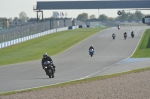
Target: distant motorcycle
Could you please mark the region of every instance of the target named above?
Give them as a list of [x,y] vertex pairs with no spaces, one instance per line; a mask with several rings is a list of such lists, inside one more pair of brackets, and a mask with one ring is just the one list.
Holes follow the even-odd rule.
[[90,56],[92,57],[94,54],[94,49],[90,49],[89,52]]
[[115,39],[115,35],[112,35],[113,41]]
[[51,62],[50,61],[46,61],[45,63],[44,61],[44,68],[46,72],[49,77],[50,78],[54,78],[54,69]]
[[134,34],[135,33],[131,32],[131,37],[134,38]]
[[118,31],[120,28],[120,26],[118,26]]
[[125,41],[127,37],[127,34],[125,34],[124,37]]

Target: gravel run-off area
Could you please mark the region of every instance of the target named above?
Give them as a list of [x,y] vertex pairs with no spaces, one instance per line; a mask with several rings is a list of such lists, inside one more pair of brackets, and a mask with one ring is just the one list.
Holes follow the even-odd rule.
[[45,89],[33,91],[26,92],[14,94],[10,95],[0,96],[0,99],[150,99],[150,70],[147,70],[147,71],[136,73],[132,73],[119,76],[105,79],[101,80],[96,80],[96,81],[80,83],[81,84],[68,85],[61,87]]

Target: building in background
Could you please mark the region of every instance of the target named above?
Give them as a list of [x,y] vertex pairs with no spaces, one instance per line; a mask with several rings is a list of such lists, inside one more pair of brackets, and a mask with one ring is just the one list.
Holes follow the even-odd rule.
[[62,12],[54,11],[52,17],[55,18],[67,18],[68,15],[66,11],[66,13]]
[[54,11],[52,17],[55,18],[59,18],[59,13],[56,11]]

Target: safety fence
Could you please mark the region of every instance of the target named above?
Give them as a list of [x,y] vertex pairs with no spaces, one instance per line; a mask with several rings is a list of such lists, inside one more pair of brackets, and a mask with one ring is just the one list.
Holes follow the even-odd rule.
[[0,29],[0,48],[2,48],[15,44],[28,40],[41,36],[51,33],[57,32],[60,31],[67,30],[69,26],[78,27],[80,25],[85,25],[85,23],[81,21],[77,20],[67,19],[52,19],[42,22],[35,23],[25,24],[16,25],[15,27],[11,28],[4,29]]
[[[65,27],[61,28],[53,29],[49,30],[34,34],[27,36],[21,37],[16,39],[10,40],[0,43],[0,49],[6,47],[19,43],[29,40],[39,37],[49,34],[58,32],[66,30],[68,30],[68,27]],[[79,27],[80,26],[73,26],[73,29],[75,29]]]

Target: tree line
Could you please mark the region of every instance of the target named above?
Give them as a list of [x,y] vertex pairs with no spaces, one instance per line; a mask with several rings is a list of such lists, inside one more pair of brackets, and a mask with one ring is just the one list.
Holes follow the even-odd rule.
[[20,23],[24,23],[28,21],[29,19],[29,18],[25,12],[23,11],[19,13],[19,17],[10,18],[2,17],[0,18],[0,22],[2,22],[2,26],[0,26],[1,27],[5,28],[6,27],[10,27],[8,25]]
[[[96,16],[94,14],[90,15],[87,14],[89,13],[82,13],[78,15],[76,19],[82,21],[98,21],[96,20],[103,21],[122,21],[120,20],[125,21],[140,21],[146,16],[142,13],[140,12],[142,11],[135,11],[134,13],[130,13],[128,12],[122,11],[122,15],[120,15],[114,18],[113,17],[109,17],[104,14],[99,15],[99,16],[97,19]],[[1,27],[8,27],[8,22],[9,24],[9,25],[14,24],[20,23],[24,23],[28,21],[30,19],[24,11],[23,11],[19,13],[19,17],[9,18],[0,18],[0,22],[2,22],[2,26],[0,26]]]
[[94,20],[92,21],[96,20],[103,21],[122,21],[120,20],[125,21],[141,21],[142,19],[145,15],[142,13],[140,12],[142,11],[136,11],[133,13],[122,11],[122,15],[119,15],[116,17],[115,18],[109,17],[104,14],[99,15],[99,16],[97,19],[96,16],[93,14],[89,16],[88,13],[84,13],[80,14],[77,16],[77,20],[84,21]]

